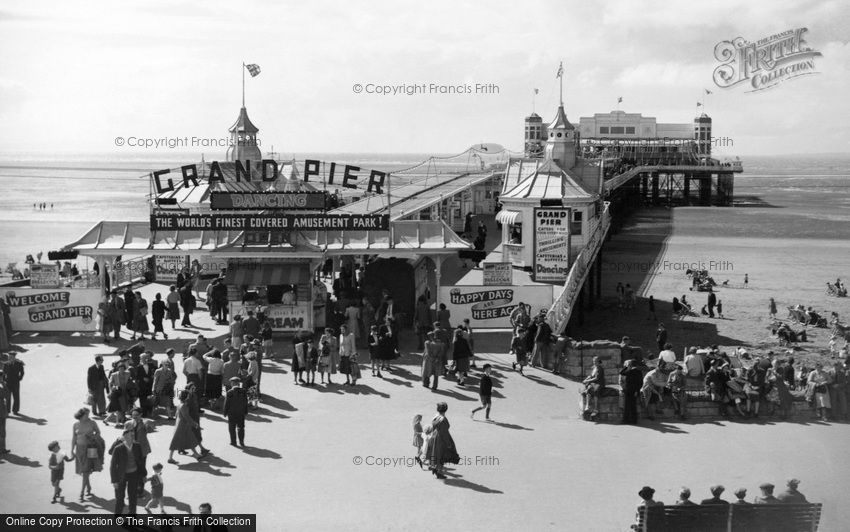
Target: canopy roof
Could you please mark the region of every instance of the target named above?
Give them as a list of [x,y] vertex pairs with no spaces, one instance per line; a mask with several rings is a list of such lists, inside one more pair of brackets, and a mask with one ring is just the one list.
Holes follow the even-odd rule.
[[167,254],[212,254],[231,257],[248,256],[270,256],[277,253],[282,257],[322,256],[323,254],[372,253],[387,251],[389,255],[409,253],[449,254],[472,246],[461,238],[442,221],[391,221],[391,231],[292,231],[287,241],[270,232],[220,231],[167,231],[151,232],[149,222],[143,221],[124,222],[104,221],[97,224],[79,239],[62,249],[75,250],[84,255]]
[[562,169],[553,160],[543,160],[535,171],[501,196],[502,200],[518,199],[539,200],[554,200],[558,199],[578,201],[586,200],[590,201],[596,199],[595,195],[587,191],[579,182]]
[[240,113],[237,120],[229,130],[232,133],[236,132],[241,133],[257,133],[259,130],[249,119],[246,108],[244,106],[240,108]]

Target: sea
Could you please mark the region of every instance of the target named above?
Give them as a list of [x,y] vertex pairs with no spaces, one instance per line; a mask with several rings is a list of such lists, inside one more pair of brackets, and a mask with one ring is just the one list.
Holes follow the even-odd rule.
[[[22,268],[26,255],[42,253],[44,261],[48,251],[60,249],[73,243],[99,222],[105,220],[148,220],[151,172],[200,162],[200,154],[137,154],[122,156],[111,154],[70,154],[0,153],[0,253],[0,269],[13,262]],[[743,156],[744,173],[736,175],[734,188],[736,206],[732,208],[710,207],[684,207],[676,209],[676,232],[680,235],[789,239],[850,240],[850,154]],[[472,160],[469,154],[394,154],[296,153],[286,157],[299,162],[312,159],[386,171],[426,173],[467,169],[482,160]]]

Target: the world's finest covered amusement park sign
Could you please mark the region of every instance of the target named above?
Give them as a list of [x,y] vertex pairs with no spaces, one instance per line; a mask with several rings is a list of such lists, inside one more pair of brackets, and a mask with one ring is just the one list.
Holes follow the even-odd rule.
[[299,230],[382,231],[389,230],[389,215],[336,215],[323,213],[309,214],[220,214],[198,215],[163,213],[155,213],[150,216],[150,231],[192,230],[272,231],[270,232]]

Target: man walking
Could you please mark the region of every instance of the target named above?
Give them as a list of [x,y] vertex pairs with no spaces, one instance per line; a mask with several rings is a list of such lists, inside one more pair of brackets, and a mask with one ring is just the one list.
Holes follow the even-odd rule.
[[126,492],[129,515],[136,515],[137,491],[140,477],[144,477],[146,473],[142,468],[143,460],[141,446],[134,439],[134,431],[130,429],[123,432],[123,440],[116,443],[110,451],[112,455],[110,463],[110,476],[115,492],[115,515],[122,515],[124,508],[124,497]]
[[248,411],[248,401],[247,394],[242,385],[242,380],[238,377],[233,377],[230,379],[231,387],[226,394],[223,409],[223,413],[228,421],[228,427],[230,438],[230,445],[237,446],[237,435],[239,442],[239,446],[244,447],[245,427],[245,421]]
[[492,380],[490,376],[491,370],[491,364],[484,364],[483,369],[484,373],[481,377],[479,388],[479,397],[480,395],[481,406],[472,410],[470,415],[474,420],[474,414],[482,409],[485,410],[485,419],[490,420],[489,416],[491,408],[492,384]]
[[87,379],[87,387],[91,400],[92,414],[96,417],[106,416],[105,399],[105,394],[108,389],[108,382],[103,365],[103,358],[100,354],[95,357],[95,364],[88,368]]
[[16,358],[16,352],[10,352],[8,355],[9,358],[5,365],[5,380],[8,390],[11,395],[11,400],[7,402],[7,413],[13,413],[17,415],[20,409],[20,383],[24,376],[24,363]]

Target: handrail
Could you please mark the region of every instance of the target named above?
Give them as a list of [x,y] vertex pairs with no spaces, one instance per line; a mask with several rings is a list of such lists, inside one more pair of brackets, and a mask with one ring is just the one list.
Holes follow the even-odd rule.
[[565,280],[563,290],[553,303],[546,316],[547,321],[554,332],[558,334],[564,330],[570,318],[573,306],[583,284],[610,228],[610,220],[609,203],[605,201],[605,206],[597,226],[588,239],[583,249],[578,255],[572,265]]

